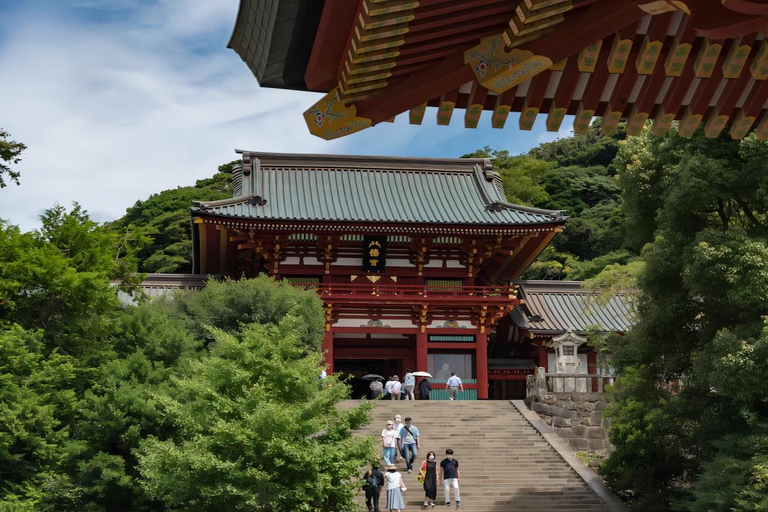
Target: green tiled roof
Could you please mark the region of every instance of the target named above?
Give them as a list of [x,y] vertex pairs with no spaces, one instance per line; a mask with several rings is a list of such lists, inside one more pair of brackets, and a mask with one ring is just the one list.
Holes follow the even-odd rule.
[[[491,170],[489,161],[481,159],[425,159],[320,155],[288,155],[243,152],[246,160],[251,160],[253,171],[244,178],[236,175],[235,180],[242,179],[242,195],[228,200],[198,203],[193,211],[205,214],[246,219],[357,222],[382,222],[424,224],[518,225],[563,224],[567,218],[561,212],[513,205],[506,202],[499,176]],[[258,199],[267,200],[260,205]]]
[[626,332],[633,324],[633,297],[629,295],[611,297],[605,305],[597,304],[595,292],[580,287],[581,282],[571,281],[520,281],[521,296],[525,301],[524,307],[516,307],[510,314],[511,320],[519,327],[535,333],[546,334],[558,334],[571,330],[575,332],[583,332],[594,326],[599,326],[606,331]]

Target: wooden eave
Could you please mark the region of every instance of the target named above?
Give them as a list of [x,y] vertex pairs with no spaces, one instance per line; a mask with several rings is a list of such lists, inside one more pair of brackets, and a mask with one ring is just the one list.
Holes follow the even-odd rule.
[[[304,114],[311,132],[326,139],[347,135],[410,111],[410,123],[421,124],[426,106],[438,107],[437,124],[447,124],[462,116],[466,127],[473,128],[489,122],[494,128],[504,127],[509,111],[521,113],[520,129],[528,130],[543,116],[548,130],[559,131],[564,115],[575,115],[574,130],[581,133],[594,117],[604,117],[603,130],[609,134],[621,119],[627,119],[630,133],[638,133],[650,119],[654,135],[664,135],[674,120],[680,121],[680,134],[688,137],[701,125],[708,137],[716,137],[730,124],[729,135],[737,140],[754,131],[760,140],[768,139],[768,88],[768,45],[764,33],[768,18],[768,4],[755,0],[413,0],[326,0],[304,76],[307,89],[329,93]],[[454,114],[455,109],[465,109],[463,115]],[[503,61],[498,69],[493,67],[499,58]],[[501,47],[505,53],[491,54]]]

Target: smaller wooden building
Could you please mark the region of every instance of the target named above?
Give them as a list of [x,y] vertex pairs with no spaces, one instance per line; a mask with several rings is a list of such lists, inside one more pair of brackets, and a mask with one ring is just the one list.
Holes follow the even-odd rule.
[[[523,303],[508,315],[511,321],[509,339],[514,340],[511,352],[530,354],[535,360],[531,364],[545,368],[545,373],[610,374],[610,368],[600,368],[594,351],[585,342],[584,335],[589,331],[624,333],[631,327],[633,320],[633,298],[629,295],[612,297],[604,304],[598,300],[598,293],[582,287],[579,281],[520,281],[519,286],[519,296]],[[490,379],[497,378],[492,371]]]

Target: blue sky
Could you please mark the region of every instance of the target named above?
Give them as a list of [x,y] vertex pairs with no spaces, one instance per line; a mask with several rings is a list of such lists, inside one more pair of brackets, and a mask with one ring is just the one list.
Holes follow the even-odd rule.
[[217,165],[236,159],[234,148],[264,151],[456,157],[487,145],[517,154],[569,132],[547,133],[541,118],[532,132],[517,131],[517,115],[511,114],[504,130],[490,129],[489,114],[485,112],[476,131],[463,128],[463,111],[457,111],[450,127],[436,126],[434,109],[428,109],[421,127],[409,126],[407,115],[337,141],[323,141],[308,134],[301,113],[318,99],[318,94],[261,89],[247,67],[233,51],[226,48],[238,8],[238,0],[31,0],[16,2],[0,1],[0,126],[29,147],[18,169],[22,172],[21,185],[0,189],[0,217],[27,230],[39,227],[38,214],[55,203],[67,205],[76,200],[85,207],[96,221],[109,221],[121,216],[128,206],[161,190],[187,185],[213,174]]

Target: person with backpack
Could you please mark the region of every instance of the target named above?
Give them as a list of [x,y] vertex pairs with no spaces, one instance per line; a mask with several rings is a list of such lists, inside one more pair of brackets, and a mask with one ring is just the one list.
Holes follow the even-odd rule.
[[381,487],[384,485],[384,476],[378,469],[379,465],[377,462],[373,462],[370,469],[364,474],[364,479],[363,488],[365,491],[365,501],[369,512],[380,512],[379,503]]
[[419,473],[419,480],[423,483],[423,487],[425,492],[425,497],[423,505],[424,510],[428,507],[434,508],[437,490],[436,476],[437,472],[437,468],[436,455],[434,451],[429,451],[426,458],[421,467]]
[[390,391],[390,400],[400,400],[401,398],[402,385],[399,380],[399,378],[396,374],[394,377],[393,375],[393,380]]

